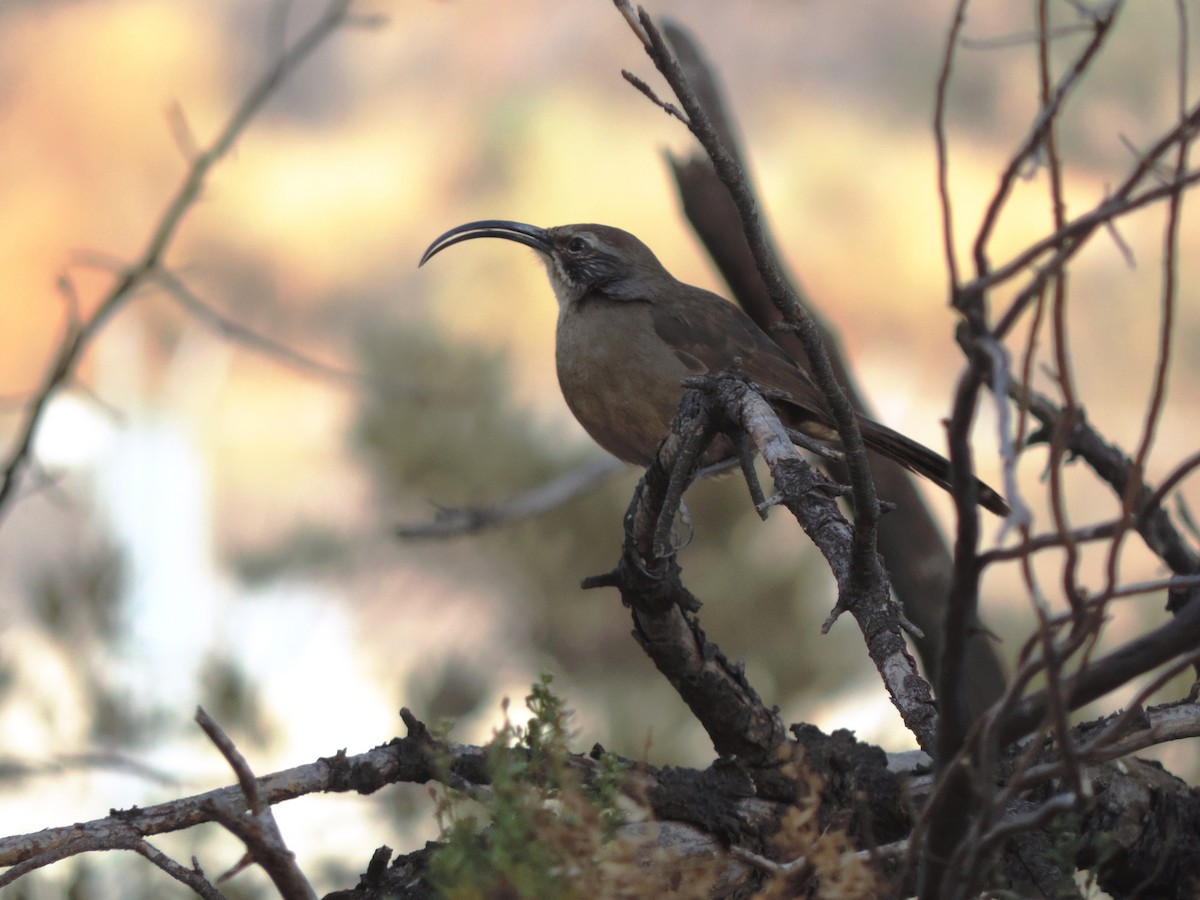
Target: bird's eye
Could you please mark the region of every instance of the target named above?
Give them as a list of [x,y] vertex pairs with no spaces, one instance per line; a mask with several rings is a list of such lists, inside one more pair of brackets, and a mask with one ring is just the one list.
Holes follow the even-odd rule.
[[587,249],[588,245],[586,241],[581,237],[577,236],[570,239],[567,246],[569,251],[578,253]]

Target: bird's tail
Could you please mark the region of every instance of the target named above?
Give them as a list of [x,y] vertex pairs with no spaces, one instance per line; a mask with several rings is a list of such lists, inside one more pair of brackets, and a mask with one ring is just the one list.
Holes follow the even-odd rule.
[[[909,470],[930,480],[947,491],[951,491],[951,464],[946,458],[917,442],[885,426],[861,416],[859,422],[864,443],[868,448],[900,464]],[[1010,512],[1010,508],[1001,495],[981,480],[976,479],[979,505],[998,515],[1007,516]]]

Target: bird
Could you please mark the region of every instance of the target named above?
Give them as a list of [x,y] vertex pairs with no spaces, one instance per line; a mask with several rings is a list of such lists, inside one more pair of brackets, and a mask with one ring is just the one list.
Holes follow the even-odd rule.
[[[433,241],[420,259],[420,267],[449,246],[479,238],[507,239],[534,249],[544,262],[558,306],[555,355],[558,379],[565,402],[587,433],[605,450],[624,461],[644,467],[652,460],[681,402],[686,379],[736,368],[761,390],[787,428],[819,443],[836,446],[840,437],[828,401],[807,372],[739,307],[714,293],[675,279],[643,241],[625,230],[601,224],[573,224],[544,228],[510,220],[488,219],[453,227]],[[950,491],[952,466],[945,457],[904,435],[861,414],[856,414],[865,447]],[[978,504],[1004,517],[1010,510],[998,492],[977,479]],[[719,438],[703,461],[709,464],[736,455],[729,438]]]

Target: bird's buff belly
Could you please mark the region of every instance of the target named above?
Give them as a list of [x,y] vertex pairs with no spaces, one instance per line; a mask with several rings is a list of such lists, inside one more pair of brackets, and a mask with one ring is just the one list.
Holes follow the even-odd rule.
[[682,396],[682,380],[690,374],[681,364],[673,371],[664,371],[662,365],[650,366],[635,347],[608,348],[600,341],[580,346],[560,332],[558,343],[557,370],[561,391],[572,413],[592,438],[606,450],[622,460],[639,465],[646,465],[667,433]]

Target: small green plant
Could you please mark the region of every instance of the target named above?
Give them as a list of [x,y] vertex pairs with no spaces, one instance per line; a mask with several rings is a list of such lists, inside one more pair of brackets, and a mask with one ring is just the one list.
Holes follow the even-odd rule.
[[440,797],[437,812],[443,845],[430,860],[433,882],[445,897],[467,899],[491,897],[570,898],[584,893],[587,884],[612,878],[611,870],[601,877],[600,868],[614,861],[604,847],[612,841],[623,819],[618,803],[622,795],[624,768],[618,759],[605,753],[600,759],[598,771],[588,780],[569,753],[571,712],[551,688],[552,677],[544,674],[525,701],[532,718],[522,727],[513,723],[504,704],[505,719],[488,746],[491,786],[469,793],[447,790]]

